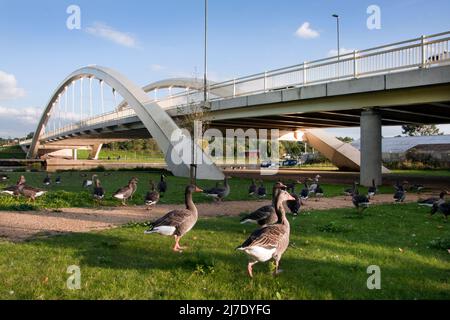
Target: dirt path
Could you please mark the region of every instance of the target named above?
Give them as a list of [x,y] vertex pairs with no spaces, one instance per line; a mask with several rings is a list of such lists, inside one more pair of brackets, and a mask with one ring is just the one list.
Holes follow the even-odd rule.
[[[45,211],[15,212],[4,211],[0,212],[0,238],[12,241],[23,241],[32,238],[53,235],[61,233],[82,232],[112,228],[131,222],[142,222],[151,220],[161,216],[171,210],[183,207],[182,205],[160,205],[148,212],[144,207],[122,207],[93,209],[75,208],[63,209],[59,212]],[[221,204],[197,204],[200,215],[204,217],[225,216],[237,216],[244,212],[251,212],[262,206],[270,204],[270,201],[243,201],[235,202],[231,201]],[[309,200],[302,210],[317,210],[352,207],[350,198],[341,197],[325,198],[319,201]],[[392,195],[379,195],[371,202],[375,204],[392,203]],[[417,201],[418,195],[408,194],[408,202]],[[424,193],[421,197],[428,197]]]

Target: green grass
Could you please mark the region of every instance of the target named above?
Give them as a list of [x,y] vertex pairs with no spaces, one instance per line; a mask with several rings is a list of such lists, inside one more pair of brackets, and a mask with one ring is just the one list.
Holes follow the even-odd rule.
[[[79,172],[71,171],[51,175],[53,182],[57,175],[61,175],[62,181],[61,185],[53,185],[49,187],[43,186],[42,182],[47,173],[35,172],[26,173],[27,184],[49,191],[46,195],[40,198],[34,203],[29,203],[26,199],[20,198],[19,200],[5,195],[0,195],[0,210],[32,210],[45,208],[54,209],[72,207],[93,207],[95,204],[91,196],[91,189],[82,189],[82,183],[86,178],[80,176]],[[107,195],[101,205],[110,206],[120,205],[120,202],[112,198],[112,194],[121,187],[127,184],[131,177],[136,176],[139,180],[138,189],[133,199],[129,203],[131,204],[142,205],[146,194],[149,189],[149,180],[153,179],[155,183],[159,181],[160,173],[156,172],[134,171],[116,171],[107,173],[101,172],[97,173],[106,191]],[[184,189],[188,182],[188,179],[169,176],[167,178],[169,192],[161,199],[160,203],[165,204],[181,204],[184,200]],[[231,193],[226,201],[249,201],[248,190],[251,180],[234,178],[230,180],[231,189]],[[350,186],[324,184],[323,187],[327,197],[342,195],[345,188]],[[197,185],[206,189],[215,186],[215,182],[207,181],[199,181]],[[201,194],[196,194],[194,199],[198,202],[207,202],[212,200]],[[11,180],[9,184],[13,184],[22,173],[10,173]],[[273,182],[267,180],[265,184],[267,192],[271,193]],[[393,187],[383,187],[379,190],[384,193],[393,193]],[[301,188],[299,185],[296,192],[300,192]],[[91,178],[92,172],[86,172]],[[3,188],[6,184],[0,184]]]
[[[450,299],[450,256],[444,247],[435,245],[437,239],[450,239],[450,223],[443,223],[442,217],[426,218],[427,211],[413,204],[405,205],[388,205],[370,208],[360,217],[354,210],[348,209],[308,212],[292,221],[291,245],[280,263],[284,272],[276,278],[270,276],[270,264],[258,264],[255,268],[255,279],[249,279],[246,274],[247,257],[233,249],[248,237],[254,226],[240,225],[238,217],[200,219],[197,225],[181,242],[190,247],[182,254],[172,253],[171,248],[173,242],[171,238],[154,235],[143,235],[145,228],[140,226],[126,227],[99,232],[65,235],[23,243],[0,242],[0,299],[258,299]],[[67,268],[74,264],[81,268],[81,290],[73,291],[66,289]],[[378,265],[381,269],[381,290],[368,290],[366,286],[368,275],[366,271],[369,265]]]
[[9,146],[7,147],[0,147],[0,159],[25,159],[26,155],[20,147],[21,146]]
[[[147,152],[141,151],[143,152],[138,152],[122,150],[113,151],[104,149],[101,149],[99,156],[99,160],[108,160],[109,156],[111,161],[118,161],[117,159],[120,155],[120,162],[133,163],[138,162],[161,163],[165,162],[163,155],[157,154],[151,154]],[[77,155],[79,160],[84,160],[88,159],[89,155],[89,151],[85,150],[79,150]]]

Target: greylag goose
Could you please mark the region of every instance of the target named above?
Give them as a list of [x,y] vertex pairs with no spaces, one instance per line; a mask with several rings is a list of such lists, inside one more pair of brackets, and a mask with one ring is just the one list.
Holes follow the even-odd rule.
[[358,183],[356,182],[354,182],[353,190],[352,201],[353,204],[357,209],[360,213],[366,209],[367,209],[370,203],[370,199],[369,197],[364,195],[360,195],[358,191]]
[[18,183],[18,190],[20,194],[21,195],[28,199],[30,199],[34,201],[39,197],[43,196],[47,192],[42,190],[26,185],[26,180],[24,176],[21,176]]
[[83,182],[82,187],[84,188],[88,188],[92,186],[93,186],[94,182],[94,181],[97,177],[97,175],[93,174],[95,175],[92,175],[91,179],[85,179]]
[[62,181],[61,176],[57,176],[55,180],[55,184],[57,184],[57,185],[61,184]]
[[261,179],[260,184],[260,185],[257,190],[257,194],[258,198],[265,198],[267,195],[266,189],[264,185],[264,183]]
[[125,186],[114,193],[113,196],[115,198],[122,201],[122,205],[126,205],[126,201],[132,197],[137,188],[137,180],[133,179],[131,179],[128,184],[129,185]]
[[249,191],[248,189],[249,195],[250,196],[254,196],[256,194],[258,187],[257,187],[255,179],[252,179],[252,182],[250,186],[249,187]]
[[46,187],[47,186],[51,185],[51,179],[49,174],[47,174],[43,181],[43,183]]
[[167,236],[174,236],[175,240],[175,244],[173,248],[174,252],[179,252],[183,250],[179,243],[180,239],[194,227],[198,219],[198,211],[192,199],[192,194],[195,192],[202,192],[204,191],[193,185],[188,185],[185,190],[185,202],[186,208],[171,211],[164,216],[150,224],[150,228],[144,234],[149,234],[156,233]]
[[295,199],[286,191],[280,190],[277,196],[275,208],[278,219],[277,223],[255,231],[250,236],[237,250],[245,252],[250,258],[248,265],[248,273],[250,277],[253,277],[253,266],[259,262],[266,262],[272,259],[275,261],[275,268],[274,275],[276,275],[280,272],[279,267],[279,263],[283,254],[289,246],[290,229],[290,225],[286,217],[284,209],[284,202]]
[[319,180],[321,177],[320,175],[316,175],[316,176],[313,182],[309,187],[309,191],[310,195],[316,193],[316,190],[319,185]]
[[105,195],[105,191],[101,184],[100,180],[97,177],[95,180],[95,185],[93,191],[93,198],[98,201],[100,201],[104,199]]
[[161,174],[160,181],[158,184],[157,189],[159,193],[160,193],[162,197],[167,190],[167,182],[165,180],[166,176],[163,174]]
[[241,224],[250,223],[256,223],[263,227],[277,222],[278,218],[275,211],[275,201],[279,191],[285,187],[287,187],[280,182],[278,182],[273,186],[272,193],[272,205],[264,206],[245,216],[240,220]]
[[225,177],[224,182],[224,186],[222,187],[216,187],[206,191],[204,191],[207,196],[212,197],[213,197],[214,201],[219,202],[223,201],[230,193],[231,190],[228,181],[231,177]]
[[438,202],[434,203],[430,216],[433,216],[435,213],[440,212],[444,215],[446,221],[447,220],[448,222],[448,217],[450,214],[450,203],[446,202],[444,201],[446,200],[439,200]]
[[147,210],[150,210],[151,206],[153,206],[157,204],[160,198],[160,196],[159,192],[155,190],[155,185],[153,181],[151,179],[150,181],[150,190],[146,195],[145,200],[145,204],[147,208]]
[[405,184],[409,183],[406,181],[402,183],[404,184],[397,184],[396,191],[394,195],[394,199],[396,203],[402,203],[406,199],[406,195]]
[[130,198],[133,199],[133,197],[136,191],[137,191],[137,187],[138,179],[137,177],[132,177],[129,182],[129,185],[131,182],[132,188],[132,193]]
[[419,200],[418,203],[419,206],[424,206],[433,207],[435,203],[441,200],[445,202],[445,196],[449,193],[446,191],[442,191],[439,196],[439,198],[433,197],[423,200]]
[[368,197],[369,199],[374,197],[378,192],[378,189],[375,182],[375,179],[373,179],[372,182],[372,186],[368,188]]
[[309,179],[306,179],[304,183],[304,187],[300,193],[300,197],[302,201],[307,201],[309,197],[309,187],[308,183]]

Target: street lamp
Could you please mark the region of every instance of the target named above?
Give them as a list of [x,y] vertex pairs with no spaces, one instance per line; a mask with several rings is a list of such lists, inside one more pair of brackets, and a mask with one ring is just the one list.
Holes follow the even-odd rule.
[[333,14],[332,17],[336,18],[337,26],[337,46],[338,60],[340,60],[340,16],[337,14]]

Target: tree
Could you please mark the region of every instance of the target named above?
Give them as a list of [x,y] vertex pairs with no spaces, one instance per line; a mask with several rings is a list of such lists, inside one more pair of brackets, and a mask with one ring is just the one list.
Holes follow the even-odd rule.
[[443,134],[436,125],[406,125],[402,126],[402,132],[404,135],[411,136],[428,136],[439,135],[443,135]]
[[345,143],[351,143],[355,140],[353,138],[349,137],[337,137],[337,139]]
[[29,139],[32,139],[34,136],[34,132],[30,132],[26,137],[27,141]]

